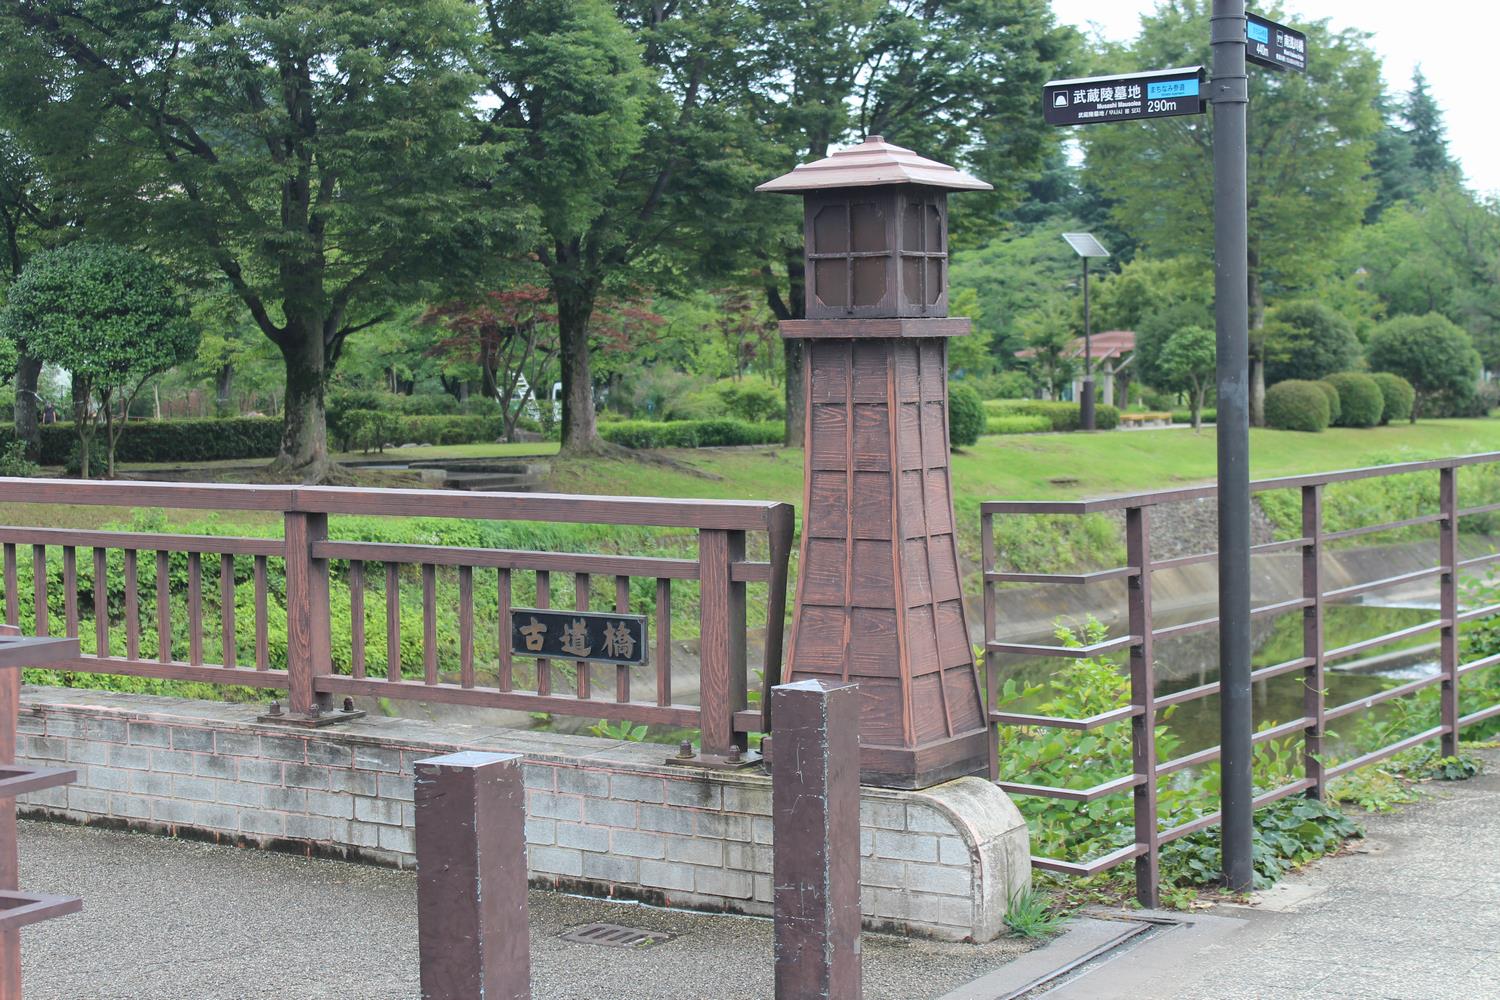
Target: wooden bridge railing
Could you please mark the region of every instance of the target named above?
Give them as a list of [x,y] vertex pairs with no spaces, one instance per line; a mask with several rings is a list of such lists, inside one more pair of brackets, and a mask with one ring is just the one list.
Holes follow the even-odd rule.
[[[287,690],[290,711],[302,714],[343,694],[412,699],[701,729],[704,753],[725,753],[760,718],[748,699],[747,585],[765,585],[766,636],[760,669],[766,689],[778,682],[793,511],[789,504],[758,502],[370,489],[0,479],[0,500],[25,503],[277,513],[283,521],[280,539],[0,526],[6,622],[35,633],[92,637],[92,651],[37,667]],[[659,530],[673,546],[696,547],[695,557],[535,551],[332,540],[328,519],[343,515],[616,525]],[[626,666],[550,661],[511,654],[511,610],[521,592],[539,608],[603,609],[648,616],[650,690]],[[686,620],[697,596],[697,704],[685,692],[682,636],[672,635],[673,619]],[[420,610],[403,622],[403,594],[420,594]],[[769,555],[762,561],[747,558],[751,538]],[[571,595],[561,594],[558,579],[571,576]]]

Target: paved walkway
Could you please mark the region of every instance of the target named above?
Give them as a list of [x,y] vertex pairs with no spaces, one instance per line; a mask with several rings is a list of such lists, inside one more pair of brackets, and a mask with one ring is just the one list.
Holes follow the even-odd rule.
[[1426,784],[1424,801],[1391,814],[1363,818],[1367,838],[1346,854],[1321,861],[1286,880],[1251,907],[1219,906],[1202,928],[1169,931],[1064,986],[1043,994],[1049,1000],[1446,1000],[1493,1000],[1500,997],[1500,753],[1482,752],[1488,773],[1467,782]]
[[[415,887],[413,873],[32,821],[21,823],[22,885],[84,896],[84,913],[40,924],[22,931],[26,1000],[412,1000],[419,995]],[[533,891],[530,897],[535,1000],[770,1000],[772,995],[771,924],[769,920],[694,914]],[[863,941],[867,1000],[932,999],[1005,963],[1027,947],[1009,939],[980,947],[866,935]],[[622,923],[681,935],[664,944],[637,952],[562,941],[556,935],[591,921]]]

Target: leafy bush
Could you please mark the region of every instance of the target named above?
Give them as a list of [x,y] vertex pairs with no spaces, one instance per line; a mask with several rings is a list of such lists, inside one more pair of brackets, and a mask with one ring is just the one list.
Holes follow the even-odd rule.
[[[240,418],[143,421],[132,420],[123,427],[116,449],[116,461],[139,462],[185,462],[269,458],[276,457],[281,443],[282,423],[278,418],[244,417]],[[41,465],[66,466],[71,453],[76,463],[77,440],[70,422],[41,426]],[[0,447],[15,440],[13,427],[0,425]]]
[[1052,422],[1044,416],[1011,415],[1013,416],[992,416],[987,418],[985,434],[994,435],[1009,435],[1048,432],[1052,430]]
[[1329,407],[1329,425],[1339,425],[1342,413],[1342,400],[1336,387],[1329,382],[1320,380],[1314,383],[1327,396]]
[[1415,398],[1415,390],[1406,379],[1392,372],[1376,372],[1371,376],[1382,394],[1384,404],[1381,421],[1382,426],[1394,421],[1411,419]]
[[33,475],[38,471],[37,465],[26,458],[24,442],[16,440],[11,440],[0,446],[0,476],[11,477],[25,477]]
[[723,419],[715,420],[655,422],[651,421],[623,421],[599,426],[599,433],[604,440],[632,449],[715,447],[778,444],[784,440],[784,426],[778,421],[755,423]]
[[1468,333],[1440,314],[1432,313],[1425,316],[1398,316],[1379,325],[1372,334],[1369,346],[1370,367],[1375,370],[1394,372],[1407,380],[1416,392],[1412,420],[1420,418],[1427,407],[1442,396],[1462,393],[1473,388],[1480,366],[1480,360]]
[[724,379],[685,395],[665,407],[664,415],[668,421],[733,419],[751,423],[785,419],[785,398],[783,388],[773,385],[765,378],[755,375],[748,375],[739,379]]
[[496,440],[501,432],[500,415],[408,415],[378,410],[354,410],[343,414],[334,440],[341,450],[359,449],[364,451],[383,450],[385,445],[413,443],[439,445],[464,444]]
[[950,446],[954,448],[967,447],[974,445],[986,428],[986,413],[984,404],[975,390],[967,385],[957,384],[949,388],[949,428]]
[[[1255,888],[1267,888],[1292,869],[1338,849],[1345,840],[1362,835],[1360,827],[1334,806],[1315,799],[1296,797],[1281,800],[1255,812],[1252,849]],[[1163,881],[1203,885],[1222,882],[1220,831],[1215,827],[1185,836],[1162,849],[1161,868]]]
[[1322,386],[1326,384],[1299,380],[1287,380],[1271,386],[1265,394],[1264,411],[1267,425],[1276,429],[1321,432],[1328,426],[1330,419],[1329,395]]
[[1380,423],[1385,404],[1381,388],[1369,374],[1355,372],[1340,372],[1328,376],[1324,381],[1335,389],[1340,401],[1340,416],[1334,421],[1338,426],[1353,427],[1373,427]]
[[1346,371],[1356,366],[1361,357],[1361,344],[1348,320],[1322,303],[1313,301],[1295,301],[1286,303],[1272,310],[1265,323],[1265,378],[1271,383],[1294,379],[1317,380],[1335,372]]
[[[1078,403],[1060,401],[1025,400],[989,400],[984,402],[984,409],[989,417],[1022,416],[1038,416],[1047,418],[1053,431],[1075,431],[1080,429],[1080,413]],[[1111,430],[1117,428],[1119,421],[1119,411],[1115,406],[1100,404],[1095,407],[1095,427],[1100,430]]]
[[[1191,423],[1191,411],[1186,409],[1175,409],[1171,411],[1173,424],[1186,424]],[[1206,408],[1201,412],[1201,422],[1205,424],[1212,424],[1216,422],[1216,409]]]
[[1011,370],[1000,373],[990,380],[993,397],[1000,399],[1028,399],[1034,391],[1034,384],[1030,375],[1020,370]]

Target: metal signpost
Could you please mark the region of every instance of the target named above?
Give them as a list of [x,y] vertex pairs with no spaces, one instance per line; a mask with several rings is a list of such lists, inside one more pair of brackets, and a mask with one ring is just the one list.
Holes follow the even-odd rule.
[[1236,892],[1252,888],[1253,782],[1252,778],[1251,583],[1249,462],[1247,58],[1263,66],[1306,72],[1307,36],[1259,16],[1247,16],[1244,0],[1214,0],[1211,14],[1212,85],[1204,92],[1201,67],[1047,83],[1044,89],[1044,118],[1053,125],[1078,125],[1203,113],[1210,102],[1214,108],[1213,137],[1218,418],[1217,423],[1218,479],[1222,847],[1227,887]]

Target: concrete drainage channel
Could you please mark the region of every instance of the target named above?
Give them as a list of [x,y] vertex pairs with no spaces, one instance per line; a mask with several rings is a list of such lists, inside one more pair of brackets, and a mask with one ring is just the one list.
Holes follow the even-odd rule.
[[[1084,910],[1055,941],[945,995],[938,1000],[1028,1000],[1045,996],[1048,1000],[1107,1000],[1153,996],[1149,984],[1160,977],[1163,967],[1187,962],[1197,950],[1242,927],[1245,920],[1202,915],[1185,916],[1154,911],[1125,912],[1105,910]],[[1107,978],[1097,975],[1108,968]]]

